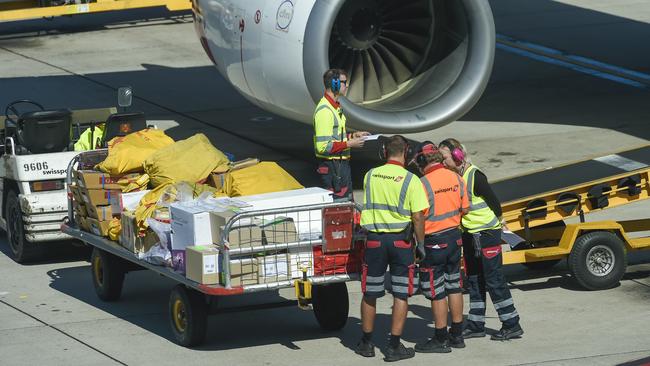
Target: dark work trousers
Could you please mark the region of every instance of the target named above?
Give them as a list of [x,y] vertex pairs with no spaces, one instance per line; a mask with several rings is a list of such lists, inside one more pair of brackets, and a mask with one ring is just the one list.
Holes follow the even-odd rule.
[[321,177],[322,187],[333,192],[335,199],[352,199],[353,190],[352,186],[351,171],[349,160],[336,159],[332,160],[326,160],[320,159],[317,171]]
[[[464,256],[469,288],[470,300],[468,320],[468,327],[473,330],[483,331],[485,326],[486,298],[486,291],[490,293],[490,298],[504,327],[509,328],[515,326],[519,323],[519,316],[516,310],[502,270],[501,235],[501,229],[496,230],[485,230],[473,235],[467,232],[462,234]],[[478,258],[474,244],[475,237],[480,238],[481,249]]]

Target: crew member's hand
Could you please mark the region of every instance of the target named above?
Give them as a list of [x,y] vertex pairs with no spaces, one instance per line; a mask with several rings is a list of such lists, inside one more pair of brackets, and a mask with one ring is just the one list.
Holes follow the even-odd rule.
[[424,260],[426,256],[426,254],[424,246],[422,243],[416,243],[416,248],[415,253],[416,263],[418,263]]
[[364,141],[363,137],[358,137],[348,140],[347,141],[347,147],[350,148],[360,148],[364,146],[365,140]]
[[359,138],[367,136],[371,135],[370,134],[370,133],[366,131],[355,131],[357,132],[353,132],[352,135],[353,138]]

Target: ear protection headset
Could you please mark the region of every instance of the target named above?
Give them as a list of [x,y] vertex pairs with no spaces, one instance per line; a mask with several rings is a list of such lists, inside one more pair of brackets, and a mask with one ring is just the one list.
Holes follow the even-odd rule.
[[427,165],[427,161],[425,155],[432,154],[436,153],[438,151],[438,147],[433,143],[429,141],[426,141],[421,144],[420,149],[414,158],[419,167],[424,167]]
[[[407,139],[404,137],[400,135],[395,135],[397,136],[403,141],[404,145],[404,156],[405,164],[407,164],[409,160],[408,161],[408,157],[412,155],[413,153],[411,145],[409,144]],[[384,138],[382,144],[381,148],[379,152],[380,158],[382,160],[387,160],[388,156],[388,154],[386,146],[386,138]]]
[[449,140],[444,140],[438,145],[447,147],[450,150],[453,161],[457,164],[461,164],[465,159],[465,155],[463,151],[459,148],[455,147],[454,146]]
[[341,84],[340,77],[339,73],[335,73],[332,77],[330,85],[332,92],[335,93],[335,94],[340,92]]

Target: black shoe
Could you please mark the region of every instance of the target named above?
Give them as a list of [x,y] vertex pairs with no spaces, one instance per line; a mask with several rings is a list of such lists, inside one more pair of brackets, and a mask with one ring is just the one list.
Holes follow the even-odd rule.
[[415,351],[422,353],[448,353],[452,351],[447,340],[441,342],[434,337],[427,341],[420,343],[415,344]]
[[387,362],[393,362],[414,357],[415,353],[414,349],[405,347],[401,342],[398,346],[394,348],[389,346],[386,350],[384,360]]
[[462,332],[461,336],[466,339],[473,338],[480,338],[485,337],[486,333],[485,334],[485,330],[476,330],[469,328],[464,328]]
[[372,342],[368,341],[361,340],[358,344],[356,349],[355,352],[356,353],[364,357],[374,357],[375,355],[374,345]]
[[449,341],[449,346],[453,348],[465,348],[464,338],[462,334],[458,336],[455,336],[451,334],[449,334],[448,343]]
[[502,327],[499,332],[491,336],[491,340],[496,340],[503,341],[508,340],[514,338],[519,338],[525,333],[518,323],[517,325],[509,328]]

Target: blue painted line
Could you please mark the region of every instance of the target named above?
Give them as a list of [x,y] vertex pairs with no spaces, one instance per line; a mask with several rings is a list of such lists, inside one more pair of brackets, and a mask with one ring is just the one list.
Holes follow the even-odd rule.
[[[497,40],[506,41],[529,49],[534,50],[551,55],[560,56],[566,59],[597,67],[624,75],[644,80],[650,81],[650,75],[636,71],[620,67],[595,60],[582,56],[572,55],[562,51],[525,41],[518,40],[508,36],[497,34]],[[500,44],[499,48],[507,51],[516,53],[526,57],[534,58],[540,61],[552,63],[560,66],[567,67],[561,60],[558,60],[531,52],[506,45]],[[611,75],[605,78],[613,81],[622,82],[617,79],[625,80],[637,84],[632,86],[642,85],[644,89],[649,87],[641,83],[615,75]],[[582,72],[590,69],[569,63],[565,63],[571,65],[571,69]],[[596,74],[610,75],[604,72],[596,70],[592,70],[589,74],[600,77],[602,76]],[[543,59],[532,57],[532,55],[541,57]],[[629,83],[624,81],[624,84],[632,85]],[[514,52],[514,50],[518,50],[523,52]],[[578,70],[580,68],[585,70]],[[554,62],[547,61],[551,60]]]
[[503,44],[497,43],[496,47],[499,49],[539,61],[573,70],[578,72],[608,80],[634,87],[642,89],[648,89],[648,86],[642,83],[619,76],[577,65],[546,56],[541,55],[528,51]]

